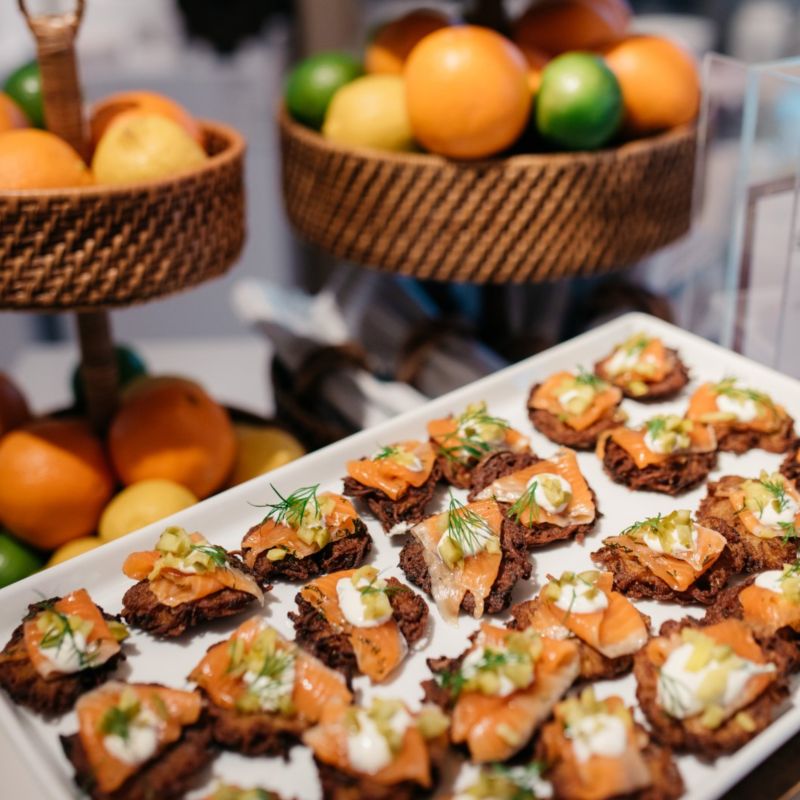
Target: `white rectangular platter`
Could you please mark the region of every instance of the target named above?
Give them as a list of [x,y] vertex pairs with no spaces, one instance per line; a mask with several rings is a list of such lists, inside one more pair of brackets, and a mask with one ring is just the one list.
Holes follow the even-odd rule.
[[[535,453],[546,458],[557,447],[532,429],[525,409],[530,386],[558,370],[592,365],[618,343],[641,330],[662,337],[668,346],[677,348],[691,371],[692,382],[674,402],[645,406],[626,399],[623,406],[635,423],[661,411],[682,412],[699,381],[734,376],[776,398],[796,420],[800,417],[800,383],[670,325],[642,314],[630,314],[438,399],[418,409],[307,456],[266,476],[253,480],[115,542],[0,591],[0,643],[6,642],[31,602],[83,587],[109,612],[117,613],[130,582],[121,572],[122,561],[130,551],[150,549],[167,523],[203,532],[212,542],[237,550],[246,530],[265,516],[257,506],[273,500],[272,484],[284,495],[301,486],[320,484],[321,490],[340,491],[345,462],[374,452],[379,444],[415,437],[424,439],[426,421],[462,411],[469,402],[486,400],[492,413],[508,419],[512,425],[530,436]],[[603,537],[619,532],[637,519],[681,508],[695,509],[704,492],[704,487],[675,499],[652,493],[631,491],[608,480],[594,453],[579,454],[580,468],[597,494],[602,520],[582,545],[569,541],[535,551],[532,580],[516,587],[515,602],[531,597],[547,574],[591,568],[590,553],[598,548]],[[76,731],[74,713],[49,723],[15,706],[0,692],[0,722],[17,744],[20,755],[41,782],[42,798],[76,797],[70,768],[60,749],[58,735]],[[677,758],[690,800],[709,800],[720,796],[800,729],[800,684],[794,683],[792,698],[773,725],[735,754],[707,764],[689,755]],[[134,631],[130,655],[120,671],[123,678],[136,681],[156,681],[177,687],[187,687],[186,676],[211,644],[227,636],[242,620],[241,616],[202,628],[176,641],[160,641]],[[220,778],[246,787],[260,785],[303,800],[314,800],[321,795],[311,757],[305,748],[295,747],[288,762],[273,758],[248,758],[224,752],[201,777],[196,796],[203,796]],[[432,604],[432,628],[427,647],[412,654],[392,681],[372,690],[361,677],[354,684],[366,699],[374,694],[401,697],[412,705],[420,703],[420,682],[430,675],[425,663],[426,657],[461,653],[477,623],[463,614],[457,627],[442,622]],[[712,479],[727,473],[756,476],[761,469],[776,470],[782,458],[756,450],[741,456],[723,453]],[[286,636],[294,635],[287,614],[293,608],[297,585],[279,584],[268,596],[262,615]],[[364,516],[375,542],[370,562],[403,579],[397,565],[401,542],[385,536],[376,520]],[[684,616],[685,607],[641,601],[637,606],[652,617],[655,631],[664,619]],[[631,676],[597,685],[598,696],[620,693],[629,702],[634,703],[634,682]],[[447,498],[443,491],[431,512],[443,509]]]

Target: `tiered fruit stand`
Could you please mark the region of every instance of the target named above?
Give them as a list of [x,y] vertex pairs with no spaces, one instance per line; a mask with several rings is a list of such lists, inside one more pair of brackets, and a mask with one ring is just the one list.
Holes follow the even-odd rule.
[[[225,273],[237,259],[245,239],[243,165],[245,142],[235,130],[217,123],[203,122],[205,148],[210,158],[201,168],[170,178],[135,185],[97,186],[57,190],[0,192],[0,309],[39,312],[76,311],[81,353],[81,373],[85,388],[88,415],[95,429],[103,430],[116,407],[118,382],[108,309],[154,300]],[[85,0],[77,0],[73,12],[32,16],[25,0],[18,3],[36,40],[47,128],[68,142],[84,157],[89,153],[74,43],[84,12]]]

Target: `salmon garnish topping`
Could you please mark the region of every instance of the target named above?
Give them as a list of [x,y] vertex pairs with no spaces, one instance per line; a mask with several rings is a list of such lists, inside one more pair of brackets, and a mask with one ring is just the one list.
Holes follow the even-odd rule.
[[579,431],[585,430],[600,420],[615,414],[622,399],[622,393],[620,389],[592,374],[584,372],[574,373],[562,371],[551,376],[539,386],[532,396],[530,403],[531,408],[548,412],[573,429]]
[[675,358],[665,347],[661,340],[639,332],[615,348],[611,355],[599,363],[597,367],[598,373],[615,384],[624,388],[634,395],[643,395],[647,393],[647,384],[661,381],[671,372],[675,364]]
[[373,457],[347,462],[348,475],[363,485],[380,491],[392,500],[396,501],[407,494],[410,487],[418,488],[427,482],[435,465],[436,454],[430,442],[422,442],[410,440],[396,443],[382,448]]
[[740,386],[736,378],[727,378],[717,383],[708,382],[701,385],[691,397],[686,417],[690,419],[706,423],[732,426],[764,433],[771,433],[777,431],[786,417],[786,410],[773,402],[769,395],[750,388]]

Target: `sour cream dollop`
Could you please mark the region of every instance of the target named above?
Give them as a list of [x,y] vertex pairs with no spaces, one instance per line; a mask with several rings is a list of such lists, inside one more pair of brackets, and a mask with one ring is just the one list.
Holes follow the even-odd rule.
[[[533,496],[536,503],[547,512],[557,514],[565,510],[569,504],[572,494],[572,487],[570,483],[561,476],[555,473],[540,473],[531,477],[527,485],[527,490],[536,482],[536,487],[533,492]],[[547,494],[544,483],[546,481],[550,481],[555,482],[564,494],[565,498],[560,504],[556,505],[553,504]]]
[[758,415],[758,408],[754,400],[750,398],[733,397],[725,394],[718,394],[716,398],[717,407],[720,412],[733,415],[738,421],[745,422],[749,422],[755,419]]
[[608,599],[604,593],[595,587],[592,583],[577,578],[574,583],[561,583],[561,592],[553,604],[558,608],[566,612],[581,614],[594,613],[608,608]]
[[161,722],[153,712],[145,708],[129,723],[127,737],[123,737],[116,734],[110,734],[103,737],[103,745],[107,752],[119,761],[131,765],[140,764],[150,759],[155,753],[159,745]]
[[[356,717],[358,729],[348,734],[346,743],[348,760],[352,768],[360,772],[368,774],[375,774],[391,763],[393,757],[389,743],[373,720],[366,711],[358,710]],[[402,737],[412,721],[410,716],[405,710],[400,709],[390,718],[389,725],[392,730],[398,737]]]
[[376,627],[383,624],[391,618],[391,611],[375,618],[370,618],[365,615],[367,610],[360,587],[366,587],[369,583],[368,579],[359,580],[358,585],[354,585],[351,578],[347,577],[341,579],[337,582],[336,589],[340,608],[345,619],[352,625],[356,627],[367,628]]
[[583,717],[566,729],[565,734],[571,740],[576,759],[580,762],[586,762],[593,756],[602,756],[612,758],[620,757],[626,751],[627,741],[627,729],[623,720],[618,716],[611,714],[599,713]]

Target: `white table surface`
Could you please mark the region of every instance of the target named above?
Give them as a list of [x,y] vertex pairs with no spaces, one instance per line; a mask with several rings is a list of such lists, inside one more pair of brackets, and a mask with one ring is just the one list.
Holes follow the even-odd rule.
[[[197,380],[220,402],[269,417],[273,410],[272,395],[267,382],[270,352],[268,344],[264,339],[254,336],[210,339],[192,339],[144,340],[133,342],[132,346],[140,353],[151,373],[180,375]],[[24,390],[35,413],[45,413],[71,404],[70,376],[78,357],[75,345],[58,343],[50,345],[33,345],[22,350],[9,369],[10,374]],[[17,756],[15,747],[4,730],[0,730],[0,797],[9,800],[35,800],[40,794],[33,776]]]

